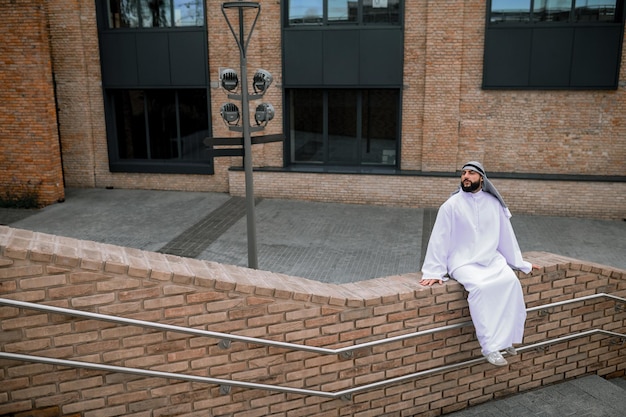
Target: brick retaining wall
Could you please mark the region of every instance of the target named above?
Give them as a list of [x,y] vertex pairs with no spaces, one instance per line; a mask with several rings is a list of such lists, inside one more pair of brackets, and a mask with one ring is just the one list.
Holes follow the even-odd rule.
[[[430,289],[419,286],[417,273],[336,285],[273,273],[4,227],[0,227],[0,297],[285,342],[330,348],[336,348],[470,320],[463,288],[453,280]],[[604,335],[595,335],[551,345],[548,350],[528,350],[511,359],[509,367],[497,368],[484,362],[355,394],[349,399],[333,399],[252,389],[233,388],[225,395],[218,386],[0,359],[0,415],[147,416],[372,416],[436,416],[489,400],[587,374],[615,377],[626,374],[626,345]],[[360,350],[349,359],[232,341],[229,348],[221,348],[218,340],[0,306],[0,343],[2,351],[292,387],[333,392],[478,357],[480,349],[470,326]],[[626,272],[555,255],[535,252],[524,256],[542,268],[529,275],[520,275],[528,307],[604,292],[626,297]],[[611,300],[597,299],[528,314],[525,345],[596,327],[626,334],[626,307]]]
[[[376,205],[422,208],[438,208],[458,186],[459,178],[422,176],[309,173],[265,171],[254,171],[254,196],[266,198]],[[500,179],[492,179],[514,214],[583,217],[626,220],[626,183],[603,182],[527,180]],[[241,170],[230,170],[229,175],[229,187],[231,195],[245,196],[245,173]],[[612,196],[607,199],[601,196]]]

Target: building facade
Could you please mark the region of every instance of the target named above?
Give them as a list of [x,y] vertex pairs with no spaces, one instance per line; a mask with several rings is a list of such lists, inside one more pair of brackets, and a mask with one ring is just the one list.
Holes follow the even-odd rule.
[[[242,134],[234,124],[249,123],[258,142],[252,145],[255,194],[262,197],[437,208],[457,185],[457,171],[466,160],[481,160],[515,213],[626,218],[626,68],[624,54],[624,0],[507,1],[305,0],[242,2],[187,0],[97,0],[69,3],[59,0],[0,0],[0,7],[10,29],[2,34],[0,61],[2,148],[0,182],[7,198],[31,193],[43,205],[64,199],[64,187],[103,187],[225,192],[241,196],[245,191],[240,145]],[[251,114],[249,121],[228,111],[233,103],[242,114],[241,79],[233,93],[221,87],[228,68],[241,75],[240,51],[235,38],[245,39]],[[258,68],[274,80],[262,95],[253,89]],[[255,118],[260,103],[270,103],[273,118],[267,122]],[[262,137],[283,137],[281,141],[262,141]]]

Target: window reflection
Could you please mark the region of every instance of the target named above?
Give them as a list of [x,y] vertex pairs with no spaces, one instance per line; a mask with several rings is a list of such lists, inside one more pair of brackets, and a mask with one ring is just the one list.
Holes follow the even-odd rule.
[[397,111],[398,105],[398,95],[396,90],[363,90],[361,145],[361,156],[363,163],[373,164],[392,165],[396,165],[396,140],[398,125]]
[[292,161],[297,162],[324,162],[323,147],[323,119],[324,115],[323,104],[323,91],[317,89],[305,90],[295,90],[291,93],[290,120],[292,143]]
[[[532,14],[534,23],[549,22],[598,22],[619,23],[621,19],[620,7],[618,7],[618,0],[534,0]],[[519,23],[529,23],[531,14],[531,0],[492,0],[489,16],[490,23],[504,23],[508,22]]]
[[358,5],[356,0],[351,1],[349,0],[328,0],[328,22],[356,22],[358,17]]
[[357,96],[355,90],[330,90],[328,93],[328,138],[329,162],[346,163],[353,163],[357,162],[357,119]]
[[530,0],[492,0],[490,18],[490,22],[494,23],[507,22],[528,22],[530,19]]
[[147,158],[147,147],[145,123],[145,117],[144,96],[143,91],[135,90],[113,91],[113,100],[115,111],[115,117],[118,145],[118,155],[120,159],[143,159]]
[[178,115],[179,139],[177,143],[178,149],[178,153],[183,160],[208,160],[207,153],[204,143],[204,139],[209,136],[208,124],[209,119],[206,90],[202,89],[190,89],[188,90],[178,90],[178,98],[177,105]]
[[534,4],[533,17],[534,21],[545,22],[556,22],[569,21],[570,14],[571,12],[572,0],[535,0]]
[[323,20],[323,0],[289,0],[289,24],[320,24]]
[[363,0],[363,19],[364,23],[393,23],[397,24],[400,23],[399,4],[399,0]]
[[315,24],[319,25],[324,24],[350,23],[355,24],[392,24],[396,25],[400,24],[400,0],[289,0],[287,8],[288,10],[288,21],[289,25],[294,25]]
[[108,4],[109,28],[131,28],[138,27],[139,18],[138,17],[137,4],[135,0],[109,0]]
[[108,14],[108,28],[155,28],[200,26],[204,25],[204,0],[107,0]]
[[294,89],[289,92],[290,110],[291,163],[313,163],[318,164],[395,166],[398,136],[399,91],[394,89],[332,89],[328,90],[318,89]]
[[204,161],[209,160],[209,155],[203,144],[203,140],[208,136],[208,111],[206,91],[201,89],[182,90],[159,89],[155,90],[116,90],[111,93],[114,107],[118,149],[118,157],[122,160],[135,159],[144,160],[165,160]]
[[589,21],[612,22],[619,23],[619,18],[616,14],[616,8],[617,0],[575,0],[575,15],[577,21]]
[[140,0],[140,6],[142,22],[142,27],[167,27],[171,26],[171,6],[169,0]]
[[176,108],[174,91],[170,90],[148,90],[146,96],[147,117],[148,125],[149,159],[170,159],[178,157],[177,146]]
[[180,27],[183,26],[202,26],[204,21],[203,10],[203,5],[202,7],[203,0],[174,0],[174,26]]

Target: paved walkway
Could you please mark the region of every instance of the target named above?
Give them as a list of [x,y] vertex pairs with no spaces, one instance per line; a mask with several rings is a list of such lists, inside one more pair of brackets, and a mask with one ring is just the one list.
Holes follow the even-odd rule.
[[591,417],[626,417],[626,379],[613,379],[608,381],[596,375],[592,375],[520,394],[474,406],[458,412],[448,414],[448,417]]
[[[259,268],[326,282],[343,283],[417,271],[420,267],[436,213],[435,209],[411,209],[263,199],[255,203]],[[66,201],[40,210],[0,209],[0,223],[18,228],[53,234],[243,266],[247,266],[247,231],[244,199],[217,193],[134,190],[70,189],[66,193]],[[545,251],[626,270],[626,221],[613,221],[572,218],[513,215],[512,220],[522,251]],[[490,402],[451,415],[455,417],[490,416],[543,417],[577,416],[626,416],[624,379],[609,381],[593,376]]]
[[[242,266],[248,266],[245,199],[221,193],[107,189],[68,189],[66,193],[66,201],[38,210],[0,209],[0,224],[35,231]],[[309,202],[286,200],[258,199],[255,208],[259,268],[326,282],[343,283],[418,271],[437,210]],[[556,217],[514,215],[512,220],[522,251],[545,251],[626,270],[626,221],[617,221]]]

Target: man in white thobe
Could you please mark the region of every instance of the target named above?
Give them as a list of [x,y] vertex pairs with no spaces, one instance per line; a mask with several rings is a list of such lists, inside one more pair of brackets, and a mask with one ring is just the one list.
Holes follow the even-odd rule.
[[450,277],[461,283],[468,292],[468,302],[471,316],[483,354],[490,363],[499,366],[508,365],[500,351],[504,350],[509,354],[517,354],[513,345],[522,342],[526,312],[521,285],[513,269],[529,273],[534,266],[523,260],[510,220],[511,215],[502,198],[485,174],[485,170],[480,163],[472,161],[462,166],[461,187],[440,207],[433,228],[422,269],[422,279],[419,284],[430,286],[437,282],[441,283]]

